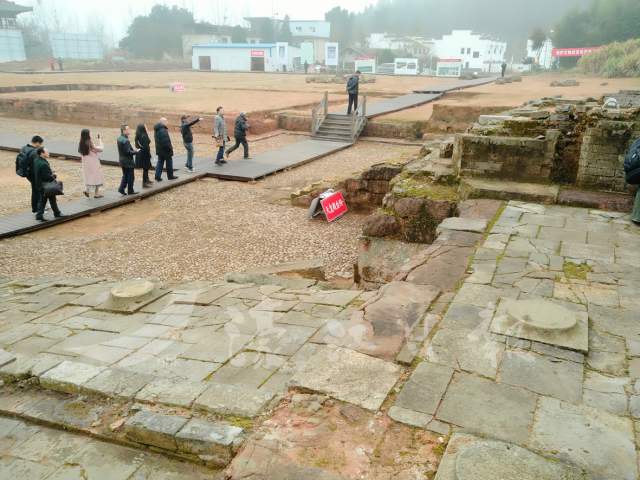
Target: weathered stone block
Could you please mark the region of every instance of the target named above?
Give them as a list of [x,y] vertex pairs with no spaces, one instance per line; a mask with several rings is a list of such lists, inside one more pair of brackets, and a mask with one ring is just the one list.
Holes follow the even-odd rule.
[[184,417],[165,415],[145,410],[141,410],[125,421],[124,428],[127,437],[136,442],[157,447],[163,449],[173,451],[177,450],[177,445],[175,436],[186,423],[188,419]]
[[241,439],[243,429],[239,427],[218,423],[207,422],[199,419],[192,418],[180,430],[175,436],[175,439],[179,450],[190,454],[206,456],[208,462],[220,467],[226,466],[233,459],[234,448]]
[[221,414],[242,416],[243,417],[254,417],[259,415],[273,397],[275,393],[254,389],[252,389],[231,385],[211,383],[203,393],[195,400],[194,407],[206,411]]
[[105,370],[106,367],[100,367],[83,363],[70,361],[65,361],[41,375],[39,379],[42,386],[49,389],[54,390],[71,393],[78,392],[83,384],[87,382]]

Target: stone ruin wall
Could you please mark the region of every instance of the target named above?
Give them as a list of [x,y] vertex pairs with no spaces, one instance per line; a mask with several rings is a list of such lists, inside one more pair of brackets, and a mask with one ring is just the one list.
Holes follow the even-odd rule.
[[467,133],[456,135],[454,157],[462,175],[526,182],[576,185],[583,188],[620,192],[626,191],[623,167],[624,156],[632,141],[640,136],[640,108],[633,105],[629,108],[607,109],[594,99],[573,101],[554,98],[535,101],[521,108],[505,112],[499,115],[483,115]]

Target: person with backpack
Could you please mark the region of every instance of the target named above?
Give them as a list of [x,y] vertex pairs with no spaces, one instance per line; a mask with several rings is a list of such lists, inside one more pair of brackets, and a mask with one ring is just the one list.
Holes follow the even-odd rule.
[[197,118],[190,121],[186,115],[181,116],[181,132],[184,146],[187,152],[187,159],[185,167],[189,173],[193,173],[193,160],[194,154],[193,139],[193,135],[191,127],[196,124],[202,120],[202,118]]
[[78,151],[81,155],[82,172],[85,185],[84,195],[89,199],[91,190],[93,190],[94,198],[101,198],[104,196],[99,193],[99,189],[104,183],[104,176],[102,172],[99,156],[104,150],[100,134],[97,135],[97,144],[93,143],[89,129],[82,129],[81,136],[79,144]]
[[631,217],[632,222],[640,226],[640,138],[637,138],[632,144],[624,159],[625,182],[630,185],[636,186],[634,206]]
[[230,154],[234,151],[241,145],[243,146],[244,154],[244,159],[249,159],[249,148],[247,140],[247,132],[250,127],[246,115],[243,111],[236,119],[234,129],[235,145],[226,151],[226,156],[228,160]]
[[354,111],[357,111],[358,105],[359,84],[359,80],[361,73],[358,69],[348,80],[346,89],[348,94],[348,107],[347,114],[350,115],[352,111],[352,106]]
[[37,213],[37,211],[39,196],[37,189],[34,183],[33,171],[34,167],[34,162],[37,156],[37,150],[42,147],[44,142],[43,138],[38,135],[36,135],[31,138],[31,143],[26,145],[21,149],[16,158],[16,174],[21,177],[25,178],[30,182],[31,188],[31,201],[32,213]]
[[55,181],[57,177],[53,172],[48,161],[49,153],[44,147],[39,147],[36,151],[33,168],[33,183],[38,193],[38,203],[36,216],[36,220],[45,221],[44,214],[47,201],[49,203],[56,219],[64,216],[57,205],[55,194],[47,194],[45,191],[45,184]]

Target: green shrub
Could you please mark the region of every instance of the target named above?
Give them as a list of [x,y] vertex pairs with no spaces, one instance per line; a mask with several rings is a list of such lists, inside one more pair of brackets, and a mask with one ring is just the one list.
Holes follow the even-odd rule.
[[614,77],[640,77],[640,39],[633,39],[625,42],[615,42],[581,58],[578,63],[578,67],[582,72],[611,78]]

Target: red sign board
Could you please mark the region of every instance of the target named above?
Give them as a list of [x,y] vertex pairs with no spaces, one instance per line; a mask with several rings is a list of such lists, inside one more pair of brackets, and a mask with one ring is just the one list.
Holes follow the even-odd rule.
[[251,50],[251,57],[264,57],[265,55],[265,54],[264,50]]
[[345,214],[348,210],[345,200],[341,192],[336,192],[321,200],[321,205],[326,217],[328,222],[331,222],[339,218]]
[[185,91],[185,87],[184,83],[180,82],[177,82],[172,84],[171,85],[170,89],[172,93],[173,92],[181,93]]
[[596,51],[601,47],[577,47],[575,48],[552,48],[552,57],[581,57]]

